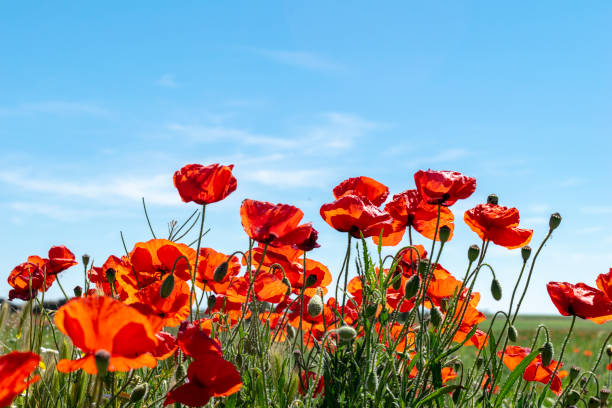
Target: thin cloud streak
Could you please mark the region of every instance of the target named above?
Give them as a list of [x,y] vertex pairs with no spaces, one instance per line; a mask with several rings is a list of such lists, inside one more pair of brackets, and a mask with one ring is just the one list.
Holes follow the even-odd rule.
[[327,58],[316,53],[304,51],[277,50],[256,48],[252,50],[256,53],[269,59],[283,64],[312,70],[323,71],[336,71],[341,69],[341,66],[335,62]]
[[12,115],[25,114],[40,113],[62,115],[75,115],[82,114],[96,116],[108,116],[112,113],[104,108],[94,104],[82,102],[61,101],[57,100],[55,101],[46,101],[20,104],[15,107],[0,107],[0,115]]

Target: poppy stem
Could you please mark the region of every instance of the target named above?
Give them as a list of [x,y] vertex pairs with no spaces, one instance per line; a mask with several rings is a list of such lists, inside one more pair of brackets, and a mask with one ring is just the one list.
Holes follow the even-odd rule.
[[[560,352],[558,361],[552,374],[550,377],[550,379],[544,388],[542,392],[538,401],[538,406],[540,406],[544,399],[557,373],[562,361],[566,347],[573,330],[576,319],[576,315],[573,315],[569,330],[565,338]],[[550,234],[551,230],[547,236],[547,239]]]
[[147,222],[153,237],[155,239],[157,238],[152,227],[148,214],[146,206],[144,197],[142,197],[142,202],[145,215]]
[[[202,237],[204,226],[205,214],[206,204],[202,204],[202,211],[199,234],[198,236],[196,254],[195,262],[192,270],[191,277],[191,282],[192,284],[190,294],[190,321],[193,322],[193,313],[192,306],[193,298],[195,294],[195,278],[197,270],[198,264],[199,254],[201,245]],[[199,305],[195,305],[197,306],[196,313],[196,318],[198,319],[200,318],[199,311]]]

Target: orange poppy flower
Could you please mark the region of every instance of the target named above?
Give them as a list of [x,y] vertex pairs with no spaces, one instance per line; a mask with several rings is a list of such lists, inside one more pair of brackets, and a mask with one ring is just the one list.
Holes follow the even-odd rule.
[[164,299],[161,295],[161,287],[164,281],[158,281],[142,289],[135,294],[133,298],[135,302],[127,301],[135,308],[145,315],[153,315],[163,319],[163,326],[172,327],[178,326],[181,322],[189,316],[191,310],[190,295],[190,289],[186,282],[179,280],[175,280],[175,284],[173,289],[169,296]]
[[565,316],[573,315],[584,319],[588,319],[599,324],[612,320],[612,302],[605,292],[587,285],[583,283],[573,284],[565,282],[548,282],[547,287],[549,295],[553,303],[561,314]]
[[584,350],[583,354],[588,357],[589,357],[593,356],[593,352],[590,350]]
[[[217,295],[213,308],[207,308],[205,312],[206,315],[213,315],[212,321],[216,322],[219,321],[219,314],[225,317],[227,317],[231,326],[236,324],[242,314],[242,301],[234,301],[226,295]],[[250,317],[250,312],[246,312],[245,318]],[[246,288],[245,293],[240,299],[245,299],[246,295]]]
[[[286,297],[288,286],[279,279],[276,275],[266,272],[260,271],[253,282],[253,288],[248,301],[252,300],[254,295],[257,300],[264,302],[275,303],[279,303]],[[227,297],[230,301],[243,303],[247,301],[247,294],[250,283],[249,276],[243,276],[238,278],[233,279],[226,292]]]
[[232,173],[233,165],[225,166],[218,164],[213,164],[208,166],[204,166],[199,164],[189,164],[174,173],[173,182],[184,202],[194,202],[201,205],[208,204],[220,201],[236,190],[237,182]]
[[[557,365],[557,361],[552,360],[548,366],[544,366],[540,354],[535,359],[530,362],[523,373],[523,379],[530,382],[534,381],[546,384],[550,381],[552,375]],[[503,359],[505,365],[512,371],[516,368],[525,357],[530,354],[531,349],[518,346],[508,346],[505,351]],[[557,373],[553,379],[550,389],[557,395],[560,395],[562,390],[561,379]],[[499,358],[501,358],[502,352],[498,350],[497,354]],[[558,365],[561,367],[562,363]]]
[[13,400],[33,383],[41,379],[38,375],[28,380],[33,371],[39,366],[40,358],[37,354],[30,352],[20,352],[14,351],[0,357],[0,406],[5,407],[10,406]]
[[[304,296],[303,302],[301,303],[302,315],[302,325],[301,327],[303,331],[313,330],[324,333],[328,329],[336,322],[336,317],[332,309],[337,309],[335,299],[331,298],[323,306],[323,312],[314,317],[308,313],[308,304],[311,298],[311,297]],[[288,318],[289,324],[298,329],[300,329],[300,302],[294,302],[289,308]],[[278,308],[276,312],[281,312]]]
[[286,204],[274,204],[267,202],[245,199],[242,203],[240,211],[242,224],[245,231],[250,238],[260,243],[268,244],[274,247],[289,245],[297,246],[311,240],[312,227],[311,223],[298,225],[304,214],[299,208]]
[[347,179],[342,182],[333,189],[333,193],[336,200],[347,195],[354,195],[367,200],[375,206],[380,207],[386,199],[389,193],[388,187],[369,177],[362,176]]
[[[203,290],[210,291],[219,294],[224,294],[228,287],[232,279],[240,273],[240,261],[235,256],[228,260],[228,256],[222,253],[216,251],[210,248],[201,248],[195,280],[198,287]],[[214,277],[217,267],[227,260],[228,264],[227,272],[221,281],[217,282]]]
[[612,299],[612,269],[611,267],[609,272],[605,274],[601,274],[597,276],[596,283],[597,287],[606,294],[609,299]]
[[212,397],[219,396],[227,396],[238,392],[242,386],[242,382],[240,374],[236,369],[234,365],[219,355],[214,353],[209,353],[204,359],[192,361],[187,370],[187,380],[189,381],[168,393],[165,401],[164,406],[177,402],[184,404],[191,407],[199,407],[207,404]]
[[[440,240],[436,230],[436,225],[438,222],[438,209],[436,205],[429,204],[424,201],[417,190],[413,189],[402,192],[393,196],[391,201],[385,205],[385,211],[389,213],[393,218],[393,231],[386,231],[383,235],[382,245],[395,245],[399,243],[403,237],[406,228],[411,227],[428,239],[433,239],[435,235],[438,242]],[[454,227],[454,214],[446,207],[440,207],[440,218],[438,228],[445,226],[449,227],[451,231],[448,241],[452,238]],[[378,243],[378,237],[373,237],[375,243]]]
[[331,203],[323,204],[320,209],[320,214],[325,221],[333,228],[341,232],[347,232],[356,238],[360,238],[362,233],[364,237],[379,236],[382,230],[392,232],[392,217],[387,213],[382,211],[366,199],[353,195],[345,195]]
[[128,297],[128,292],[124,289],[122,283],[127,279],[120,275],[132,274],[131,268],[125,257],[121,258],[111,255],[101,267],[93,267],[88,271],[88,275],[90,282],[94,283],[99,290],[106,296],[112,296],[110,283],[108,282],[106,273],[109,269],[113,269],[115,272],[114,294],[119,296],[119,300],[126,300]]
[[484,240],[488,240],[498,245],[511,249],[519,248],[528,244],[532,238],[533,230],[518,228],[520,218],[518,209],[514,208],[509,208],[493,204],[488,203],[484,204],[479,204],[475,207],[465,212],[464,217],[466,224]]
[[452,171],[437,171],[431,170],[423,171],[421,170],[414,174],[415,183],[418,191],[425,201],[430,204],[439,204],[443,206],[452,206],[457,200],[468,198],[476,190],[476,179],[464,175],[458,172]]
[[89,374],[98,374],[94,355],[97,351],[106,350],[110,355],[108,371],[126,371],[147,366],[151,368],[156,366],[156,360],[151,353],[155,350],[159,342],[155,335],[161,327],[161,319],[146,316],[135,309],[109,297],[101,296],[89,296],[81,298],[74,298],[59,309],[55,315],[55,324],[60,331],[71,338],[74,345],[84,353],[83,357],[77,360],[60,360],[57,365],[58,372],[69,372],[82,369]]

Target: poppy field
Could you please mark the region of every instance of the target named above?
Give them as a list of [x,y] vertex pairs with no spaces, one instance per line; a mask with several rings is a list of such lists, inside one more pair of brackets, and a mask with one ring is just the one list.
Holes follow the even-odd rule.
[[[518,209],[501,205],[496,194],[462,214],[453,213],[453,205],[476,192],[477,179],[454,171],[421,170],[414,174],[414,183],[392,196],[384,184],[367,176],[350,178],[331,188],[329,202],[320,206],[320,216],[347,246],[333,266],[317,261],[318,233],[297,206],[244,199],[239,209],[245,240],[232,254],[220,253],[206,231],[206,219],[215,216],[215,205],[238,188],[232,165],[188,164],[174,173],[174,186],[183,201],[195,209],[186,220],[171,223],[165,236],[153,230],[145,207],[150,236],[99,263],[58,243],[45,254],[31,255],[8,274],[9,300],[19,303],[3,303],[0,313],[0,407],[338,407],[606,407],[609,392],[612,351],[610,336],[601,326],[612,319],[612,270],[589,277],[587,282],[548,282],[545,294],[560,312],[556,318],[521,316],[521,306],[542,252],[563,219],[557,212],[551,215],[543,242],[532,242],[533,231],[521,225]],[[522,260],[515,286],[502,288],[486,255],[492,245],[506,248]],[[463,265],[444,264],[444,248],[454,244],[453,233],[458,223],[466,223],[479,244],[466,247]],[[510,299],[509,308],[486,315],[477,308],[482,297]],[[57,284],[65,298],[55,307],[44,297],[48,289]],[[82,276],[82,286],[66,289],[61,282],[67,273]],[[490,282],[488,294],[474,291],[476,280]],[[194,242],[183,242],[190,231],[198,237]]]

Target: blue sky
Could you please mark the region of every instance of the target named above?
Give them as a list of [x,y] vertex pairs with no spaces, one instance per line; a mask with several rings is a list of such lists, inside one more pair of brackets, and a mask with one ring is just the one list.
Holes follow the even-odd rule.
[[[65,244],[77,254],[90,253],[98,265],[109,255],[123,253],[118,231],[124,231],[129,245],[150,238],[139,202],[144,195],[156,230],[165,231],[167,220],[184,218],[196,207],[181,203],[170,178],[185,163],[234,163],[239,189],[225,201],[209,207],[206,224],[212,229],[204,244],[226,252],[247,247],[239,219],[239,204],[244,197],[298,205],[319,230],[322,247],[312,254],[336,273],[344,253],[345,238],[321,221],[318,211],[321,204],[332,200],[331,188],[347,177],[367,175],[387,184],[393,194],[415,186],[412,175],[417,169],[453,169],[478,178],[477,193],[452,208],[458,220],[456,234],[440,262],[454,274],[463,275],[467,247],[479,240],[462,221],[462,213],[495,191],[501,204],[520,208],[523,226],[535,229],[534,246],[545,236],[549,213],[559,210],[564,220],[542,255],[522,310],[532,313],[555,312],[544,288],[549,279],[591,283],[612,266],[611,100],[612,88],[612,4],[603,0],[584,3],[549,1],[504,4],[489,2],[306,2],[182,2],[178,5],[151,1],[74,4],[59,2],[33,5],[21,2],[0,5],[0,219],[4,232],[0,261],[2,277],[30,254],[44,255],[51,244]],[[519,272],[520,253],[496,247],[489,255],[507,295]],[[508,301],[495,302],[488,292],[490,277],[481,279],[482,309],[496,310]],[[61,277],[67,288],[82,282],[81,270],[75,267]],[[5,278],[1,278],[0,294],[9,291]]]

